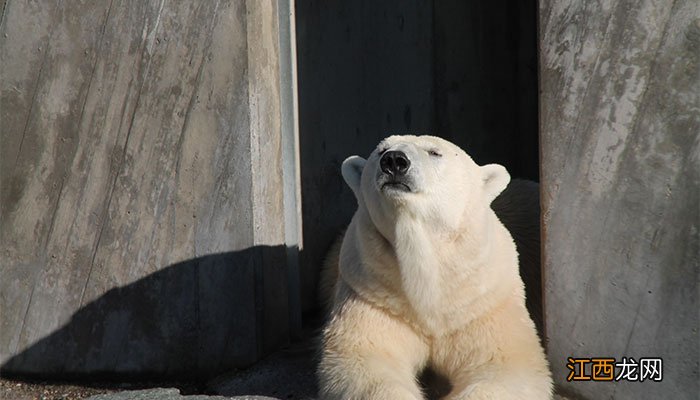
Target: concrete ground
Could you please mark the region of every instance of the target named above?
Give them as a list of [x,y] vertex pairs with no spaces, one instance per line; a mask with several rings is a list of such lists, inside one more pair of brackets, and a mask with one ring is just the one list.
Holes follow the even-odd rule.
[[[185,393],[209,393],[207,394],[182,395],[180,389],[170,387],[133,390],[126,387],[114,387],[99,391],[87,387],[71,386],[67,388],[54,385],[28,384],[6,381],[9,389],[16,389],[15,385],[25,385],[34,386],[31,391],[0,391],[0,397],[4,400],[98,400],[313,400],[317,398],[317,386],[315,373],[317,365],[319,345],[317,331],[310,328],[306,333],[307,339],[294,344],[263,359],[248,369],[228,373],[210,380],[198,388],[190,388],[183,386]],[[440,399],[439,393],[446,393],[446,389],[439,384],[439,379],[428,375],[423,377],[423,382],[434,382],[430,386],[438,389],[426,391],[430,399]],[[568,400],[563,397],[555,396],[554,400]]]
[[157,388],[153,389],[134,391],[129,391],[116,393],[95,395],[89,398],[89,400],[180,400],[227,400],[231,399],[244,400],[279,400],[274,398],[263,396],[240,396],[232,397],[216,396],[200,395],[182,396],[178,390],[173,388]]
[[308,400],[316,398],[317,388],[315,372],[317,363],[317,339],[313,337],[263,359],[248,369],[227,374],[213,379],[206,385],[209,392],[226,396],[244,396],[248,395],[267,396],[267,398],[278,398],[282,400]]

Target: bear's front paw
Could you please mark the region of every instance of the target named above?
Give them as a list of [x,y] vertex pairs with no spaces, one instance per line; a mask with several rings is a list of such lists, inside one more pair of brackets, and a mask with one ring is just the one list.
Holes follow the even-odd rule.
[[321,400],[384,400],[388,399],[395,400],[423,400],[422,393],[397,385],[378,385],[370,388],[348,388],[345,390],[334,392],[322,390],[319,396]]
[[477,383],[471,385],[457,393],[452,394],[446,397],[447,400],[506,400],[513,399],[517,399],[505,390],[493,384],[481,383]]
[[496,382],[484,381],[471,384],[465,388],[449,395],[444,399],[449,400],[547,400],[551,399],[551,391],[547,385],[541,387],[534,385],[521,384],[519,389],[503,383],[513,384],[504,379],[503,382]]

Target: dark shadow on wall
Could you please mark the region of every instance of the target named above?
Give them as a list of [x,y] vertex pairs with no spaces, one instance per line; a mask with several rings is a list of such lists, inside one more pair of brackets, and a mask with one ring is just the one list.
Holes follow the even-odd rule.
[[288,249],[284,246],[256,246],[239,251],[208,255],[171,265],[128,285],[110,290],[78,310],[64,326],[15,355],[0,368],[2,375],[41,376],[72,378],[95,376],[112,379],[185,378],[189,380],[206,378],[234,368],[250,365],[265,355],[289,342],[289,317],[286,260]]

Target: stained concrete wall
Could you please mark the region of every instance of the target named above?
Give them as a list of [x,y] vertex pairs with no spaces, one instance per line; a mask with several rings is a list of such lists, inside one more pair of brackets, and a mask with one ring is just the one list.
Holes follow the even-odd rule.
[[288,265],[297,248],[285,235],[290,218],[284,194],[282,167],[285,151],[280,92],[280,44],[285,39],[278,18],[290,14],[274,1],[134,2],[116,0],[109,2],[76,1],[35,3],[10,0],[4,5],[0,29],[0,142],[0,364],[4,373],[149,373],[161,375],[206,374],[248,364],[288,341],[291,317]]
[[444,137],[463,147],[480,163],[498,162],[507,166],[513,175],[538,180],[537,105],[536,5],[534,0],[518,1],[465,2],[456,0],[424,1],[319,1],[297,0],[297,32],[299,75],[299,112],[304,235],[301,276],[303,310],[312,310],[317,304],[315,297],[319,266],[330,244],[349,220],[357,204],[340,176],[340,163],[352,154],[368,155],[382,138],[395,133],[431,134]]
[[[700,4],[696,0],[595,2],[591,1],[543,0],[540,4],[541,137],[544,240],[545,303],[548,350],[555,380],[568,393],[590,399],[697,399],[700,382],[698,361],[700,357],[699,317],[700,244]],[[663,358],[663,382],[567,382],[566,357]]]

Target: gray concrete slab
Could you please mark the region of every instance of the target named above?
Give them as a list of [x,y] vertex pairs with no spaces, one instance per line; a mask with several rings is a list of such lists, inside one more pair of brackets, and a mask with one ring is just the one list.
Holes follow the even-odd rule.
[[279,400],[274,398],[262,396],[241,396],[231,397],[215,396],[199,395],[185,396],[181,395],[178,389],[172,388],[154,388],[156,389],[139,390],[97,395],[88,398],[88,400]]
[[24,1],[2,0],[0,30],[0,142],[0,277],[0,369],[2,373],[40,375],[45,378],[100,373],[198,378],[246,366],[289,342],[290,298],[290,276],[285,264],[296,257],[297,248],[284,235],[294,221],[284,213],[279,42],[277,1],[261,2],[222,1],[186,2],[88,2],[79,7],[61,1],[36,7]]

